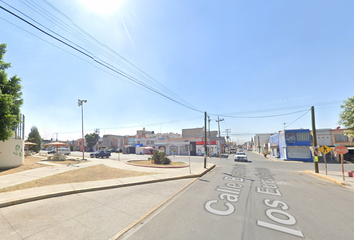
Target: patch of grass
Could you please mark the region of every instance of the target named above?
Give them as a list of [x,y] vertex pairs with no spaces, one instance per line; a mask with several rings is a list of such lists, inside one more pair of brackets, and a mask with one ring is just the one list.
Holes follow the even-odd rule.
[[172,162],[172,160],[170,164],[152,164],[150,160],[137,160],[135,161],[129,161],[130,164],[137,165],[151,166],[166,167],[173,167],[182,166],[186,166],[189,164],[182,162]]
[[26,189],[31,188],[61,184],[82,182],[103,180],[123,178],[139,176],[158,174],[158,173],[149,172],[145,172],[125,170],[108,167],[102,164],[93,166],[74,170],[43,178],[25,183],[1,189],[0,188],[0,192],[7,192]]

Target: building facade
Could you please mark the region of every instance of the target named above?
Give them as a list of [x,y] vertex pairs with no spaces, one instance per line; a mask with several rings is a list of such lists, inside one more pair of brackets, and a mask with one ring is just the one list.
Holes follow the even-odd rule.
[[279,132],[279,158],[286,160],[290,160],[312,162],[313,160],[312,155],[310,150],[311,142],[310,132],[309,129],[296,129],[294,130],[285,130]]

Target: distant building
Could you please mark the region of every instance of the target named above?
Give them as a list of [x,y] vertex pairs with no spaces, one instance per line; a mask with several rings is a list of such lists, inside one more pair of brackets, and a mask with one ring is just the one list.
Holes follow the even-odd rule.
[[274,134],[272,133],[267,133],[265,134],[255,134],[254,138],[253,147],[253,151],[258,151],[256,152],[261,153],[268,152],[269,151],[268,146],[270,142],[270,136]]
[[[186,129],[182,129],[182,138],[189,138],[193,137],[196,138],[201,137],[203,138],[205,133],[204,131],[204,127],[200,128],[196,128]],[[218,131],[210,131],[210,139],[215,138],[218,136]],[[207,136],[209,139],[209,133],[207,130]]]
[[148,134],[154,134],[154,131],[146,131],[144,126],[143,130],[137,130],[137,135],[140,136],[146,136]]
[[[225,137],[218,137],[218,131],[210,131],[210,134],[208,130],[207,133],[207,139],[209,139],[211,141],[217,141],[216,147],[218,154],[221,153],[225,153],[226,143]],[[205,131],[204,133],[204,127],[202,127],[200,128],[182,129],[182,138],[200,138],[204,140]]]

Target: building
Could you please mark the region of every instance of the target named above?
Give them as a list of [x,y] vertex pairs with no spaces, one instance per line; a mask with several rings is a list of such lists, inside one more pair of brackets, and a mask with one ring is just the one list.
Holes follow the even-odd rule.
[[[218,137],[218,131],[207,131],[207,136],[208,140],[212,142],[213,141],[217,142],[216,145],[216,151],[218,155],[225,152],[226,144],[226,142],[225,137]],[[182,138],[200,138],[203,142],[204,140],[205,131],[204,133],[204,127],[200,128],[184,129],[182,129]],[[213,152],[215,151],[211,151],[209,152]]]
[[[346,154],[344,154],[344,160],[352,162],[354,162],[354,138],[350,137],[346,135],[345,134],[346,129],[342,129],[336,128],[338,129],[332,129],[330,130],[331,134],[331,140],[333,144],[333,147],[340,146],[345,146],[348,148],[349,152]],[[336,159],[337,162],[339,162],[339,155],[335,153],[332,153]]]
[[[182,138],[188,138],[192,137],[197,138],[199,137],[204,138],[205,133],[204,128],[204,127],[200,128],[196,128],[186,129],[182,129]],[[218,131],[207,131],[207,138],[211,138],[209,139],[216,138],[218,135]]]
[[143,130],[137,130],[137,135],[140,136],[146,136],[148,134],[154,134],[154,131],[146,131],[144,126]]
[[286,160],[290,160],[312,162],[313,160],[312,155],[310,150],[311,142],[310,132],[309,129],[295,129],[293,130],[285,130],[279,132],[279,158]]
[[320,146],[324,146],[322,145],[328,146],[332,146],[334,145],[332,141],[331,130],[330,128],[325,128],[327,129],[316,129],[316,133],[317,145]]
[[270,138],[269,151],[270,149],[269,153],[271,156],[279,158],[280,157],[279,150],[279,138],[280,134],[278,133],[271,135]]
[[256,152],[261,153],[268,152],[269,151],[268,147],[269,147],[270,140],[270,136],[274,134],[268,133],[265,134],[256,134],[253,139],[254,139],[253,151],[258,151]]
[[351,137],[347,137],[349,136],[345,135],[345,130],[347,129],[331,129],[330,131],[331,141],[333,145],[332,146],[339,146],[353,147],[354,145],[354,139]]

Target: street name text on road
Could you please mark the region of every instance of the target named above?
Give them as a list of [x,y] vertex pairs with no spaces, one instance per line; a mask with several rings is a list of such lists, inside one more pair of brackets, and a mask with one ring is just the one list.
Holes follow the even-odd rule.
[[[288,205],[282,201],[276,200],[265,199],[264,203],[268,208],[265,213],[268,218],[276,223],[276,224],[257,220],[257,225],[263,227],[274,230],[300,237],[304,237],[303,232],[283,226],[277,224],[287,225],[287,226],[296,224],[296,219],[290,214],[284,211],[289,209]],[[256,192],[266,194],[278,196],[282,196],[280,191],[279,191],[273,176],[268,169],[262,168],[255,168],[256,172],[256,176],[258,176],[261,182],[261,187],[256,187]],[[279,216],[284,216],[280,219]],[[279,207],[281,209],[275,209]]]
[[[244,182],[244,178],[245,166],[238,166],[233,169],[232,173],[228,176],[224,177],[224,180],[232,182],[226,182],[224,186],[218,186],[215,191],[223,192],[219,196],[219,200],[226,200],[227,202],[221,205],[218,200],[210,200],[205,203],[205,209],[209,212],[218,215],[224,216],[232,214],[235,210],[235,207],[231,203],[238,202],[239,198],[243,185],[239,183]],[[225,205],[227,207],[226,211],[221,209],[225,209]],[[217,206],[211,206],[215,204]]]

